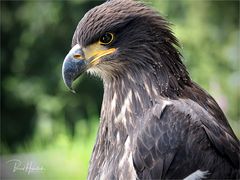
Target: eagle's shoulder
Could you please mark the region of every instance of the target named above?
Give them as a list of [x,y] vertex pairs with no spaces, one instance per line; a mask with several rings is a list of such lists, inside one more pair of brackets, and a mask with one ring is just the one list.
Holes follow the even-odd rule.
[[[139,178],[142,179],[154,179],[165,178],[173,161],[181,150],[180,146],[183,144],[188,132],[189,125],[190,121],[190,117],[183,112],[179,111],[175,106],[173,102],[169,101],[161,101],[153,106],[152,108],[147,111],[141,121],[144,122],[140,124],[138,132],[136,136],[135,142],[136,146],[133,153],[133,163]],[[187,172],[182,171],[182,173],[177,175],[180,178],[184,178],[186,174],[190,174],[191,170],[189,171],[186,167],[185,169]]]
[[[136,145],[133,155],[133,162],[138,175],[141,178],[183,178],[194,172],[200,168],[205,168],[206,171],[215,160],[215,163],[220,163],[223,161],[216,162],[215,159],[223,159],[227,157],[230,163],[236,167],[239,161],[238,158],[238,154],[239,150],[238,141],[225,131],[210,114],[194,101],[185,99],[179,100],[171,100],[158,103],[146,112],[142,120],[143,123],[141,124],[135,141]],[[209,154],[209,157],[203,157]],[[171,175],[167,173],[171,171]],[[203,158],[207,158],[204,161]]]
[[174,103],[175,107],[178,111],[184,112],[186,114],[190,115],[191,119],[191,124],[198,124],[204,131],[213,148],[223,157],[226,157],[233,166],[239,168],[240,150],[240,144],[238,139],[237,139],[228,123],[225,124],[221,123],[222,119],[218,119],[219,116],[215,116],[210,113],[196,102],[193,101],[189,99],[184,99],[177,101]]

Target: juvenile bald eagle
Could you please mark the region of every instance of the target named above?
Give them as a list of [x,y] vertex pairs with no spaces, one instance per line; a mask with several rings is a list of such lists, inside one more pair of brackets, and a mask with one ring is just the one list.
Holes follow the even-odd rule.
[[203,178],[218,179],[226,178],[231,179],[239,178],[239,141],[235,135],[221,109],[212,97],[191,80],[185,67],[181,60],[181,55],[177,49],[178,43],[171,31],[168,22],[156,12],[142,3],[130,0],[113,0],[89,10],[79,23],[74,34],[72,42],[72,49],[66,57],[63,64],[63,78],[66,85],[72,90],[72,82],[85,71],[98,75],[102,78],[104,86],[104,93],[99,131],[91,158],[88,177],[90,180],[101,179],[105,180],[120,179],[124,180],[137,179],[199,179]]

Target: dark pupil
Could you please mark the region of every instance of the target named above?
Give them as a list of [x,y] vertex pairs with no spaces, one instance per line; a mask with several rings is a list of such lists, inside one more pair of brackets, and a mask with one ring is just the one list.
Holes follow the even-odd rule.
[[102,39],[100,39],[102,43],[109,43],[112,39],[112,35],[108,33],[106,34],[105,34],[100,38]]

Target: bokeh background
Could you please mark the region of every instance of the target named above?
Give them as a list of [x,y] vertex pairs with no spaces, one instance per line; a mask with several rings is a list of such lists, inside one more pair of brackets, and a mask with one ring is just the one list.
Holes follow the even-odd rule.
[[[31,0],[27,1],[1,1],[1,164],[1,178],[48,179],[86,179],[89,159],[92,151],[98,126],[103,90],[101,80],[87,75],[81,77],[75,85],[78,94],[71,93],[64,85],[61,76],[61,68],[64,57],[70,49],[72,36],[79,21],[87,11],[93,7],[102,3],[103,1],[76,0],[66,1],[50,0],[40,1]],[[231,125],[239,138],[240,136],[240,111],[239,107],[240,97],[240,83],[239,60],[240,54],[239,1],[173,0],[150,0],[145,2],[158,11],[172,23],[172,28],[182,47],[180,51],[184,57],[184,61],[193,79],[204,88],[215,98],[222,108],[229,120]],[[21,160],[23,166],[30,162],[36,166],[43,167],[42,171],[28,173],[24,171],[12,171],[13,164],[9,163],[11,159]]]

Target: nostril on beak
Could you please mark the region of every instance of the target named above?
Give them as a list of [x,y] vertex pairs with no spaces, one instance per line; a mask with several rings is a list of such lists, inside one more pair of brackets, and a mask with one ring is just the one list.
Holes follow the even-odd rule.
[[76,59],[81,59],[83,57],[79,54],[75,54],[72,56]]

